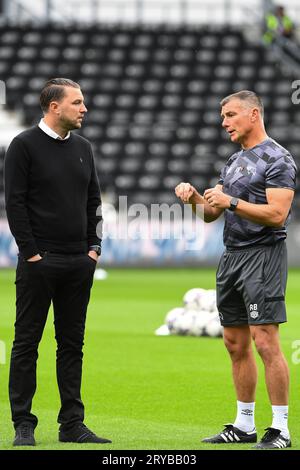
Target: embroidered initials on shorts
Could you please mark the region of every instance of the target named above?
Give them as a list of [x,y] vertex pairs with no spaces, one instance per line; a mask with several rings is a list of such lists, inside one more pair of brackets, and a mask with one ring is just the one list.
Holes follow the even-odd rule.
[[250,304],[250,316],[251,318],[256,319],[259,315],[258,311],[257,310],[257,304]]

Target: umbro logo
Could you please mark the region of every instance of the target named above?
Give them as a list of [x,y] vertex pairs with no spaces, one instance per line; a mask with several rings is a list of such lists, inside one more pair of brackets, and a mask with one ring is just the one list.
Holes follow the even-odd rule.
[[250,409],[243,409],[241,412],[241,414],[248,416],[252,416],[253,415],[253,411]]

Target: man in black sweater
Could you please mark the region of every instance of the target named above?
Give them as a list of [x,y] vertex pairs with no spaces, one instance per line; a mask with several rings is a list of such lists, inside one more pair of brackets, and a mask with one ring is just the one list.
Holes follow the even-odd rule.
[[16,275],[16,311],[15,334],[11,357],[9,391],[13,422],[16,432],[14,445],[35,445],[34,430],[38,421],[36,416],[31,413],[31,406],[36,387],[36,368],[38,346],[41,339],[51,301],[54,309],[55,336],[57,343],[57,378],[61,401],[61,408],[57,419],[60,424],[59,437],[60,442],[97,443],[107,443],[112,441],[97,436],[84,425],[84,406],[81,400],[82,349],[83,345],[86,314],[94,272],[101,249],[101,241],[96,234],[103,219],[95,213],[101,203],[99,186],[90,143],[79,135],[71,134],[71,130],[80,128],[84,116],[87,111],[79,85],[68,79],[58,78],[47,81],[41,93],[40,102],[44,115],[39,124],[15,137],[8,148],[5,159],[5,193],[8,222],[19,249],[19,257]]

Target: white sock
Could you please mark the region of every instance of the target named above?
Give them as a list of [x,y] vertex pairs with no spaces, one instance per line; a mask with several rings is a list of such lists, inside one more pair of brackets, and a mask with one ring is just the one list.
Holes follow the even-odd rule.
[[288,405],[284,406],[280,406],[274,405],[272,407],[273,418],[271,427],[277,429],[279,429],[282,433],[283,437],[287,438],[291,437],[290,436],[288,428]]
[[234,421],[234,426],[241,430],[245,432],[250,432],[254,430],[255,430],[254,414],[255,406],[255,402],[250,403],[246,403],[238,401],[237,402],[237,414],[235,422]]

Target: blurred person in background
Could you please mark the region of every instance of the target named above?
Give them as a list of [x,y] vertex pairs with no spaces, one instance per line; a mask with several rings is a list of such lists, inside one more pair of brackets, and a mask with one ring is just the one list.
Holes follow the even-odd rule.
[[265,21],[265,32],[263,36],[263,39],[266,45],[270,44],[278,38],[282,37],[292,39],[294,34],[294,25],[292,19],[287,15],[283,6],[278,6],[273,9],[275,10],[266,14]]

